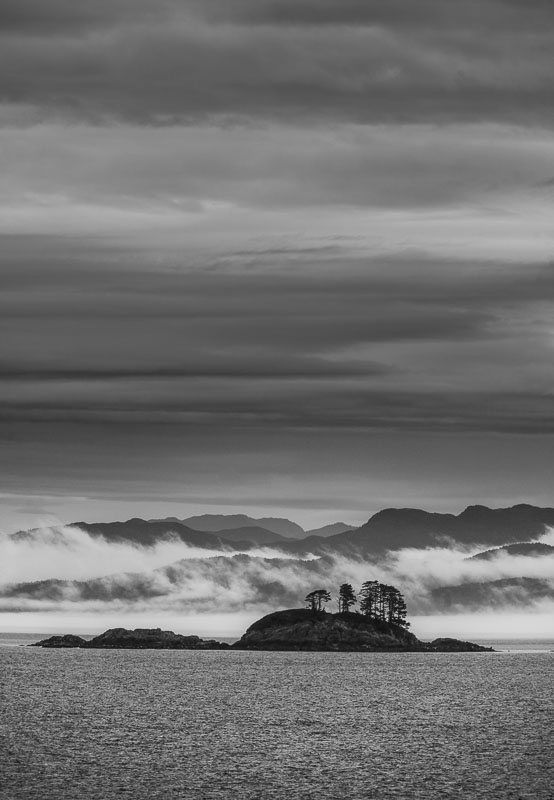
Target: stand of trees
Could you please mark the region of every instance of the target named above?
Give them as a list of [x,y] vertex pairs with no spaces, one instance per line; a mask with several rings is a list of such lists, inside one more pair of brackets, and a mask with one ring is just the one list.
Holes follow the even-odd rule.
[[367,581],[362,584],[360,592],[361,597],[360,608],[361,613],[371,618],[385,621],[405,627],[409,627],[410,623],[406,622],[407,607],[403,596],[399,590],[394,586],[380,583],[376,581]]
[[331,595],[326,589],[318,589],[307,594],[305,599],[308,608],[315,612],[324,610],[325,604],[331,600]]
[[[405,628],[410,627],[410,623],[406,621],[407,609],[403,595],[396,587],[373,580],[364,582],[359,593],[359,611],[356,612],[372,619],[379,620],[398,625]],[[357,604],[358,600],[351,584],[344,583],[339,587],[338,604],[339,613],[348,613],[353,606]],[[305,599],[308,608],[315,612],[324,611],[326,603],[330,602],[331,594],[325,589],[318,589],[307,594]]]
[[338,607],[339,613],[344,612],[349,612],[351,607],[357,603],[357,599],[351,584],[344,583],[339,587]]

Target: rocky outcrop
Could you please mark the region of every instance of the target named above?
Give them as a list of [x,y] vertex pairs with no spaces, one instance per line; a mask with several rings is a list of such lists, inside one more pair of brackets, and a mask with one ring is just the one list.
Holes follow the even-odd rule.
[[307,609],[292,609],[267,615],[250,626],[240,640],[233,645],[233,649],[258,650],[341,651],[370,651],[421,650],[423,646],[414,635],[399,626],[369,619],[361,615],[352,613],[331,614],[324,612],[315,613]]
[[493,648],[489,647],[485,647],[474,643],[462,641],[451,638],[438,638],[427,644],[427,649],[439,652],[494,652]]
[[169,631],[163,631],[159,628],[155,629],[141,629],[129,630],[122,628],[110,629],[88,641],[76,636],[55,636],[37,643],[32,646],[51,647],[76,647],[86,649],[165,649],[188,650],[202,650],[227,649],[230,645],[212,640],[204,640],[197,636],[185,636]]
[[79,636],[70,634],[64,635],[55,635],[48,638],[32,644],[31,646],[35,646],[47,648],[71,648],[80,647],[86,643],[86,640]]
[[195,635],[189,636],[180,635],[170,631],[163,631],[159,628],[153,629],[141,629],[129,630],[122,628],[110,629],[82,645],[87,649],[172,649],[187,650],[226,649],[228,645],[212,640],[206,641]]
[[88,641],[75,635],[54,636],[31,645],[49,648],[117,649],[223,650],[231,648],[241,650],[376,652],[476,652],[493,650],[471,643],[449,638],[437,639],[430,643],[422,642],[403,627],[373,619],[354,613],[329,614],[323,611],[315,613],[306,609],[293,609],[271,613],[255,622],[233,646],[213,640],[204,640],[197,636],[185,636],[158,628],[129,630],[122,628],[110,629]]
[[478,645],[451,639],[437,639],[431,644],[422,642],[403,627],[389,623],[371,619],[356,613],[331,614],[324,612],[315,612],[305,609],[291,609],[270,614],[255,622],[238,641],[231,646],[235,649],[247,650],[300,651],[390,652],[401,651],[410,652],[471,652],[488,650]]

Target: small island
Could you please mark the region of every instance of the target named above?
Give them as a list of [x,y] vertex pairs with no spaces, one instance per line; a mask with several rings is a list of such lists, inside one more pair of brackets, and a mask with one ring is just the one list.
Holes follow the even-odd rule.
[[232,644],[178,634],[158,628],[129,630],[122,628],[110,629],[90,640],[70,634],[53,636],[30,645],[47,648],[217,650],[360,652],[493,652],[492,648],[451,638],[440,638],[430,642],[422,642],[408,630],[410,624],[406,619],[406,604],[400,591],[394,587],[374,580],[363,583],[359,595],[360,611],[351,610],[358,600],[352,586],[344,582],[339,588],[337,613],[328,613],[324,606],[332,599],[327,589],[318,589],[306,594],[307,607],[273,612],[252,624],[238,641]]
[[56,635],[30,645],[48,648],[114,649],[163,649],[186,650],[201,650],[228,649],[231,645],[213,640],[205,640],[195,635],[184,636],[170,631],[164,631],[159,628],[153,629],[140,629],[130,630],[122,628],[113,628],[89,640],[73,635]]
[[232,647],[241,650],[305,651],[370,652],[493,652],[492,648],[450,638],[437,639],[431,642],[423,642],[401,626],[381,620],[369,619],[358,613],[344,612],[334,614],[321,611],[314,613],[305,609],[291,609],[270,614],[255,622]]

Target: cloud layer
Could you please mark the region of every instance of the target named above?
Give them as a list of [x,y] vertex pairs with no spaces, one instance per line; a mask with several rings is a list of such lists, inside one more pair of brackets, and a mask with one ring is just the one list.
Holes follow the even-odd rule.
[[[10,496],[0,527],[32,527],[52,512],[58,520],[99,519],[98,510],[119,503],[177,501],[181,517],[212,504],[283,513],[298,505],[313,514],[313,526],[354,513],[360,520],[384,505],[410,504],[455,509],[471,503],[550,502],[552,413],[554,145],[552,136],[553,10],[549,2],[501,0],[388,0],[99,0],[91,5],[59,0],[4,0],[0,13],[0,426],[3,491]],[[78,497],[84,511],[71,512]]]
[[[227,619],[228,625],[281,608],[302,606],[305,594],[316,586],[327,586],[336,598],[338,584],[348,580],[358,589],[363,581],[375,579],[398,586],[406,596],[410,615],[431,617],[441,613],[513,615],[522,619],[527,615],[550,613],[554,602],[554,556],[513,556],[501,550],[492,560],[468,560],[469,550],[455,547],[400,550],[374,562],[337,556],[306,559],[289,558],[275,549],[262,549],[244,554],[225,554],[194,550],[177,541],[163,542],[153,548],[141,548],[94,539],[76,527],[57,530],[44,530],[24,539],[3,539],[0,543],[3,571],[0,577],[0,609],[3,614],[44,614],[44,618],[77,615],[100,627],[105,616],[118,617],[123,626],[132,618],[182,614],[184,619]],[[550,630],[545,628],[543,635],[548,637]],[[552,541],[552,532],[544,538]],[[484,635],[493,636],[493,629]]]
[[34,107],[41,113],[89,119],[124,118],[155,124],[208,117],[341,120],[370,122],[426,120],[430,114],[442,122],[473,120],[543,121],[551,104],[552,44],[553,13],[549,4],[535,0],[523,5],[505,0],[473,0],[460,6],[452,0],[413,4],[405,2],[374,3],[301,0],[297,3],[216,0],[205,2],[100,2],[92,10],[77,10],[66,0],[56,0],[47,6],[32,1],[3,3],[0,94],[10,102]]

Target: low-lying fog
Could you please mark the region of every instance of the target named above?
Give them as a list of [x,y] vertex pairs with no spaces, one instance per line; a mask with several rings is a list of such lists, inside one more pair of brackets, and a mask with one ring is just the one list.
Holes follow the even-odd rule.
[[[335,599],[340,582],[350,582],[357,590],[363,581],[375,579],[395,585],[405,594],[413,632],[423,638],[448,635],[466,638],[548,638],[554,636],[554,555],[516,556],[501,551],[491,559],[468,559],[482,548],[442,547],[422,550],[408,547],[378,560],[354,559],[342,556],[295,558],[274,548],[260,548],[241,554],[188,547],[179,540],[164,541],[148,548],[96,538],[74,527],[42,529],[29,538],[0,538],[0,630],[48,632],[98,632],[110,627],[158,627],[207,636],[238,637],[250,623],[265,613],[281,608],[302,606],[305,593],[321,586],[330,590]],[[547,531],[540,541],[554,544],[554,531]],[[337,610],[334,598],[327,610]],[[472,584],[487,584],[476,589]]]

